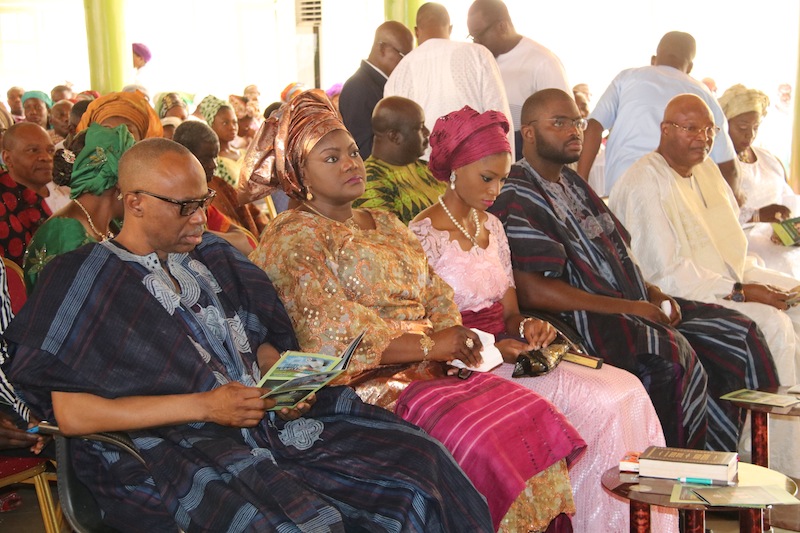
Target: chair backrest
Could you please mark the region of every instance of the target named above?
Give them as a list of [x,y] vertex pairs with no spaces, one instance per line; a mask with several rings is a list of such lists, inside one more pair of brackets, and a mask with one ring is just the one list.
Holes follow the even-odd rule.
[[27,299],[27,291],[24,279],[24,275],[23,271],[19,265],[7,258],[2,257],[5,266],[6,272],[7,283],[12,311],[16,315],[22,307]]

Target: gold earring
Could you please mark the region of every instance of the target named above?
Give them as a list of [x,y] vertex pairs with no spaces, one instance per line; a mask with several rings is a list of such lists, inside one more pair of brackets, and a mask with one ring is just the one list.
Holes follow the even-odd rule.
[[310,190],[307,190],[306,196],[306,200],[308,201],[312,201],[314,197]]

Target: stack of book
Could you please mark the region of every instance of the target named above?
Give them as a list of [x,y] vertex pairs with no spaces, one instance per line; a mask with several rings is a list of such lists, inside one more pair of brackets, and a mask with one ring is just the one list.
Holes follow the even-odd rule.
[[733,481],[736,477],[738,472],[738,455],[733,452],[722,452],[650,446],[639,457],[639,475],[643,477],[651,477],[669,479],[681,479],[685,478],[706,480],[710,482],[725,483]]

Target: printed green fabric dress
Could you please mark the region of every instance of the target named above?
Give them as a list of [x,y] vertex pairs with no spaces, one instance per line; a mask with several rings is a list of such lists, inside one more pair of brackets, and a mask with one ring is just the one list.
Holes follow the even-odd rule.
[[52,259],[58,255],[72,251],[86,244],[98,242],[95,238],[88,234],[84,227],[78,220],[65,217],[51,217],[36,231],[27,248],[23,266],[28,293],[31,293],[42,270]]
[[353,207],[380,209],[392,212],[406,225],[419,213],[437,202],[438,196],[444,194],[446,184],[435,179],[429,170],[424,160],[418,160],[408,165],[396,166],[370,156],[365,162],[367,180],[365,193],[353,203]]

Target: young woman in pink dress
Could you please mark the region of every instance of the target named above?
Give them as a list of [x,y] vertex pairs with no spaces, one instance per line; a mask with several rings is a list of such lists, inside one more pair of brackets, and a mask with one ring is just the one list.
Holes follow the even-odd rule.
[[[539,348],[552,341],[554,329],[546,322],[522,316],[518,307],[507,239],[501,222],[486,211],[500,191],[510,170],[512,158],[506,135],[509,125],[502,113],[491,111],[480,114],[468,107],[438,119],[430,138],[432,150],[429,166],[436,179],[449,182],[449,186],[438,202],[418,215],[409,226],[419,239],[433,269],[453,288],[464,325],[492,333],[505,362],[491,372],[510,379],[517,356],[523,351]],[[547,398],[562,411],[588,444],[587,452],[571,466],[570,473],[577,512],[573,519],[574,531],[628,531],[628,504],[605,491],[600,482],[601,473],[614,466],[627,450],[643,450],[650,445],[665,445],[664,436],[652,403],[638,378],[623,370],[607,365],[598,370],[564,362],[546,376],[514,380]],[[677,529],[676,515],[653,512],[654,518],[660,522],[653,530],[672,531]]]

